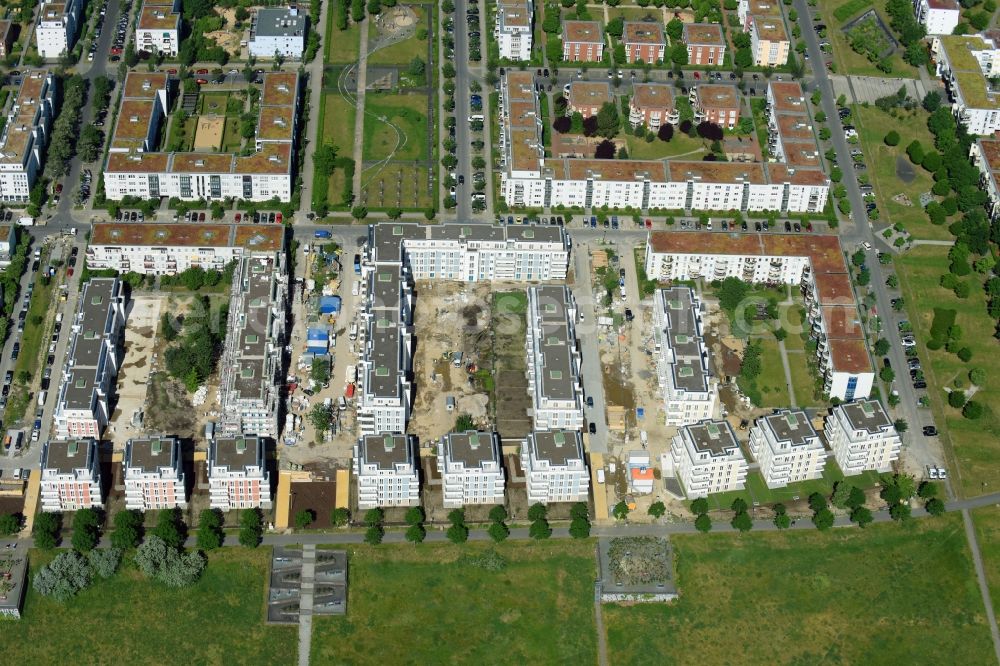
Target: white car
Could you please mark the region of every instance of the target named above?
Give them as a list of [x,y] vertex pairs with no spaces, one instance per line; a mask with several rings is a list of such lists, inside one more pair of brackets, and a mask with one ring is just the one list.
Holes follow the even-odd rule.
[[928,466],[928,475],[930,479],[937,479],[938,477],[937,468],[932,466]]

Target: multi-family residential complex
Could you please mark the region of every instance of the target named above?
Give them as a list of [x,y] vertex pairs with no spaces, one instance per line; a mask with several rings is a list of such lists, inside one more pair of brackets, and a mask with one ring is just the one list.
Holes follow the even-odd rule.
[[667,425],[677,426],[690,424],[713,418],[718,398],[718,385],[708,366],[708,351],[703,338],[700,302],[690,287],[675,286],[668,289],[660,289],[654,295],[654,335],[657,358],[658,383],[663,396]]
[[305,50],[307,31],[307,16],[299,11],[296,5],[286,8],[258,8],[252,18],[248,48],[249,54],[256,58],[266,59],[279,57],[301,60]]
[[951,35],[961,19],[961,7],[957,0],[913,0],[915,14],[918,21],[925,26],[928,35]]
[[218,438],[211,441],[208,454],[207,467],[211,507],[225,511],[236,509],[259,508],[267,509],[271,507],[273,498],[270,483],[270,476],[267,467],[263,438],[255,436],[240,436],[232,438]]
[[772,158],[796,168],[820,169],[821,165],[819,149],[816,136],[807,111],[804,94],[798,82],[772,82],[767,89],[765,110],[768,120],[767,131],[769,136],[767,147]]
[[784,410],[757,419],[750,433],[749,448],[760,467],[760,471],[769,489],[783,487],[795,482],[821,478],[826,460],[826,452],[818,435],[805,412],[800,410]]
[[0,269],[5,268],[9,265],[16,250],[18,239],[18,225],[10,224],[6,225],[0,225]]
[[528,390],[532,398],[532,408],[535,430],[577,430],[583,428],[583,395],[580,375],[581,357],[575,334],[577,311],[576,303],[568,286],[533,286],[528,289],[527,336],[526,334]]
[[683,29],[683,42],[687,47],[688,63],[693,65],[714,66],[719,66],[723,65],[726,48],[726,43],[721,26],[717,24],[685,23]]
[[781,15],[781,11],[777,0],[739,0],[737,12],[740,23],[744,32],[748,32],[752,23],[756,17],[776,17],[780,19]]
[[729,492],[743,489],[748,471],[748,463],[740,447],[736,434],[727,420],[704,421],[699,424],[682,426],[672,440],[669,454],[663,455],[664,472],[674,474],[681,483],[688,498],[704,497],[711,493]]
[[866,400],[835,406],[825,423],[825,435],[838,464],[845,475],[856,475],[868,470],[883,472],[891,471],[891,463],[898,459],[901,447],[901,439],[893,423],[877,400]]
[[9,20],[0,20],[0,58],[4,58],[11,54],[15,38],[15,33],[16,23]]
[[777,67],[784,66],[788,60],[790,45],[788,34],[782,16],[754,16],[749,29],[751,38],[751,50],[755,67]]
[[817,359],[824,378],[824,390],[832,397],[847,401],[867,397],[871,391],[874,375],[841,247],[837,236],[781,234],[718,234],[710,232],[673,233],[652,232],[647,247],[645,271],[652,280],[688,280],[703,277],[712,281],[732,277],[756,284],[798,284],[805,296],[810,333],[817,341]]
[[83,0],[43,0],[39,8],[35,28],[35,36],[38,53],[42,58],[53,59],[71,51],[76,41],[81,24]]
[[420,502],[419,459],[412,436],[403,434],[363,435],[354,446],[353,457],[353,469],[357,486],[359,508],[364,510],[378,507],[417,506]]
[[253,201],[266,201],[276,197],[282,201],[290,201],[294,177],[295,146],[300,80],[295,72],[270,72],[264,74],[255,139],[245,150],[231,153],[218,152],[222,129],[207,133],[206,146],[199,152],[163,152],[158,146],[170,104],[168,98],[172,93],[166,73],[147,73],[132,71],[126,79],[117,121],[111,140],[104,178],[107,197],[117,201],[128,195],[142,198],[175,197],[189,201],[201,199],[216,200],[231,198]]
[[152,437],[139,439],[129,439],[126,445],[122,467],[125,484],[125,496],[126,508],[143,511],[186,506],[185,476],[183,470],[180,442],[176,437]]
[[633,127],[644,125],[651,131],[658,131],[661,125],[665,123],[676,124],[679,120],[679,115],[675,107],[673,95],[673,87],[667,84],[651,83],[634,83],[633,88],[633,93],[629,101],[630,110],[629,121]]
[[968,133],[980,135],[991,135],[1000,129],[1000,93],[994,91],[991,80],[1000,74],[1000,50],[994,41],[982,35],[950,36],[936,36],[932,41],[932,52],[935,58],[937,75],[944,80],[952,101],[951,107],[957,121],[965,126]]
[[981,172],[980,179],[980,187],[988,196],[987,208],[992,222],[1000,217],[1000,140],[994,139],[984,139],[980,138],[970,146],[970,155],[973,162]]
[[598,62],[602,60],[605,40],[601,22],[594,21],[564,20],[562,24],[563,60],[567,62]]
[[497,4],[494,35],[499,45],[500,57],[518,61],[526,61],[531,59],[533,19],[533,2],[529,0],[500,0]]
[[477,504],[504,504],[505,473],[504,473],[499,435],[495,432],[468,431],[461,433],[449,433],[439,441],[437,456],[437,469],[442,479],[444,508],[454,508]]
[[176,57],[178,53],[181,27],[181,20],[180,16],[181,4],[180,0],[144,0],[141,8],[136,26],[136,49],[150,53],[159,53],[169,57]]
[[501,83],[500,113],[501,191],[507,205],[519,207],[633,208],[637,209],[775,211],[795,213],[824,211],[829,191],[829,179],[821,169],[779,162],[757,163],[732,163],[697,161],[607,160],[544,157],[537,101],[531,72],[508,71]]
[[572,81],[569,85],[569,91],[567,95],[567,110],[569,114],[579,113],[585,118],[596,116],[604,104],[613,103],[614,99],[609,83],[602,82]]
[[580,432],[573,430],[552,430],[530,432],[521,448],[520,457],[521,467],[526,477],[528,504],[538,503],[571,502],[588,501],[590,478]]
[[30,191],[34,185],[43,166],[52,123],[61,103],[61,97],[51,74],[37,70],[27,70],[22,73],[22,81],[7,115],[0,139],[0,200],[7,202],[20,202],[28,200]]
[[40,490],[41,510],[47,512],[73,511],[85,508],[95,508],[103,506],[100,467],[97,441],[91,438],[47,442],[42,449],[40,463],[41,473]]
[[695,114],[695,121],[700,122],[707,121],[728,129],[733,129],[739,121],[741,104],[738,90],[735,86],[723,84],[702,84],[692,87],[689,97]]
[[100,437],[110,415],[109,397],[113,390],[122,354],[125,320],[125,299],[122,283],[116,278],[93,278],[84,284],[79,301],[79,307],[74,320],[54,418],[58,438]]
[[623,26],[622,42],[625,48],[626,62],[631,63],[641,62],[654,64],[664,60],[666,43],[663,27],[660,23],[652,22],[636,22],[626,21]]
[[222,412],[220,424],[222,433],[231,437],[247,435],[276,438],[280,431],[279,416],[284,380],[282,354],[285,342],[286,306],[288,284],[283,252],[269,252],[240,257],[234,271],[228,315],[226,340],[220,366],[221,372],[219,393]]

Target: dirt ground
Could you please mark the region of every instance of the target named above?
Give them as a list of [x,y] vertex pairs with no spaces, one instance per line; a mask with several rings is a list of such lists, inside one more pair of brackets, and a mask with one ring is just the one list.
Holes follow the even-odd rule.
[[290,492],[291,500],[290,519],[294,520],[299,511],[310,510],[314,513],[314,520],[308,527],[320,529],[332,527],[331,520],[336,492],[336,483],[333,481],[292,482]]
[[496,402],[496,428],[504,442],[522,440],[532,429],[532,420],[528,414],[531,404],[526,373],[526,316],[527,300],[526,291],[520,289],[495,293],[493,310],[490,328],[493,333],[493,349],[495,392],[499,398]]
[[[236,22],[235,13],[235,9],[227,9],[216,7],[216,13],[224,18],[226,25],[224,30],[210,32],[205,34],[205,37],[215,40],[217,44],[225,49],[230,55],[238,58],[241,54],[241,42],[249,33],[249,28],[237,32],[234,28]],[[245,24],[249,26],[249,21]]]
[[116,450],[123,450],[126,440],[141,433],[145,428],[132,426],[131,422],[134,413],[144,409],[151,368],[158,358],[155,351],[161,308],[164,298],[154,295],[136,295],[128,315],[125,329],[124,358],[117,377],[116,404],[110,419],[108,434]]

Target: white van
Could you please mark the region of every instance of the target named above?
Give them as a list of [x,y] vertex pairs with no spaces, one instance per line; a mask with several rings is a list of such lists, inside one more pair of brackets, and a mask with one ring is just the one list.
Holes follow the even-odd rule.
[[351,324],[349,332],[349,338],[352,342],[357,339],[357,332],[358,328],[356,322]]
[[44,407],[47,395],[47,390],[43,390],[38,393],[37,406],[40,407]]
[[484,121],[484,115],[482,114],[470,114],[468,117],[468,122],[480,121]]

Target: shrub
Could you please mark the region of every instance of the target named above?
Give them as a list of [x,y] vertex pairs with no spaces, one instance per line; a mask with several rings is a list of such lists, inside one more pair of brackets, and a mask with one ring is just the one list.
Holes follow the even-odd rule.
[[884,138],[884,142],[889,146],[897,146],[900,141],[900,135],[894,129],[886,134]]
[[91,581],[92,571],[89,561],[82,555],[75,551],[67,551],[59,554],[48,564],[43,567],[36,573],[32,583],[35,590],[45,596],[50,596],[59,601],[66,601],[88,586]]

